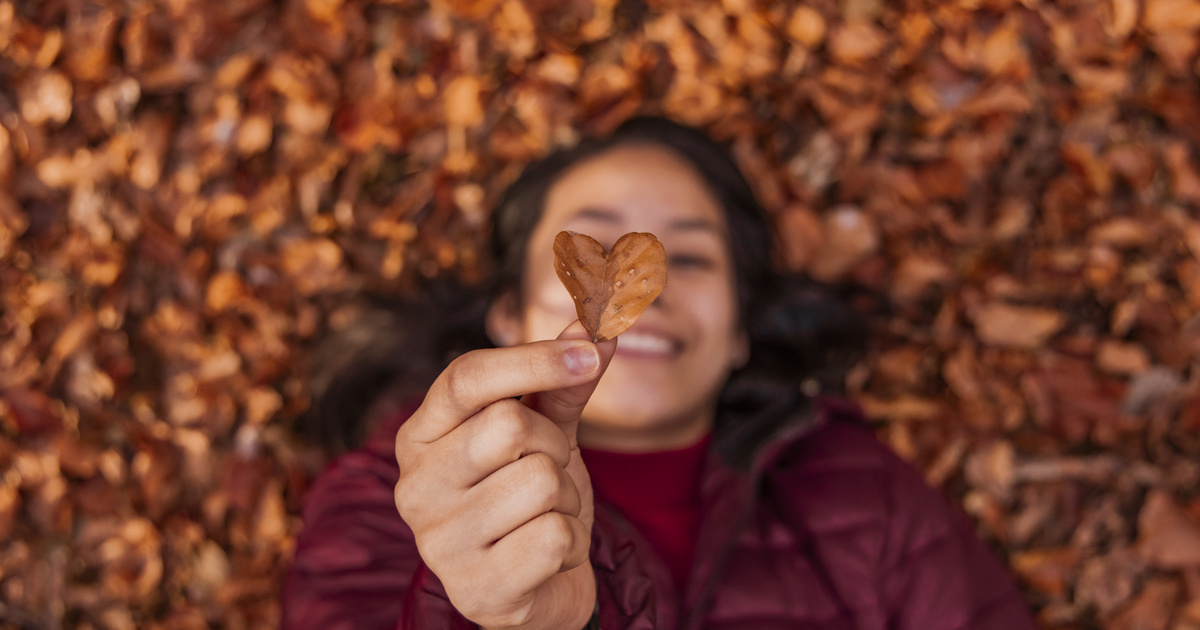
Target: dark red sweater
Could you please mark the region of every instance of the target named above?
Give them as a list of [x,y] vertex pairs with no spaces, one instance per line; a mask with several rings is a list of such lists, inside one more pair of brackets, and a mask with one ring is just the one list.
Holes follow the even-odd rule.
[[700,482],[711,439],[708,435],[692,446],[670,451],[631,454],[581,448],[583,460],[589,472],[596,498],[612,505],[644,536],[667,566],[678,588],[683,588],[690,573],[701,516]]

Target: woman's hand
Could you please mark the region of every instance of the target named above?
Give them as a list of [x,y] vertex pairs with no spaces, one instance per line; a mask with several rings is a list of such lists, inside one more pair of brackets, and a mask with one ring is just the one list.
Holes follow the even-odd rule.
[[485,628],[582,628],[593,612],[596,585],[588,557],[594,512],[592,490],[575,438],[581,412],[615,350],[615,340],[593,345],[577,322],[555,340],[471,352],[455,360],[436,380],[419,409],[403,424],[395,439],[400,475],[395,492],[397,510],[414,532],[419,552],[429,568],[439,577],[453,605],[465,616]]

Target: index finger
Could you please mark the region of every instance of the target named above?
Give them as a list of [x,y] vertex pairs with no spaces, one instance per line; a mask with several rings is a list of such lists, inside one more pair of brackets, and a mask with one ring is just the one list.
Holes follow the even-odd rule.
[[[523,396],[522,402],[556,423],[565,431],[571,446],[576,446],[576,426],[585,407],[598,384],[599,376],[580,384],[560,389],[546,389]],[[595,344],[601,355],[602,371],[606,370],[616,348],[617,338]],[[558,339],[588,339],[589,335],[578,321],[561,332]]]
[[595,345],[587,340],[556,339],[503,348],[476,350],[457,358],[436,379],[417,413],[404,425],[411,439],[426,443],[436,441],[491,403],[532,393],[573,387],[596,379],[600,370],[600,355]]

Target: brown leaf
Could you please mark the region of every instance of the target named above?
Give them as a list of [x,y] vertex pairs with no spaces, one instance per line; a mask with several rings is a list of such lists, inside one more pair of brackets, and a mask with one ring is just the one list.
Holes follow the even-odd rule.
[[61,426],[53,401],[41,391],[32,391],[20,388],[10,388],[1,393],[8,413],[14,421],[19,432],[35,434],[52,431]]
[[1039,308],[1015,306],[1001,303],[991,303],[982,307],[975,313],[974,320],[976,331],[981,341],[995,346],[1033,349],[1041,346],[1065,325],[1065,317],[1057,311]]
[[442,7],[446,7],[456,16],[470,20],[478,20],[486,17],[492,12],[499,2],[499,0],[442,0],[436,3]]
[[52,71],[37,75],[20,85],[19,93],[21,115],[31,124],[40,126],[48,122],[55,125],[60,125],[70,119],[73,109],[72,101],[73,85],[62,73]]
[[1200,27],[1200,1],[1194,0],[1147,0],[1141,26],[1148,31],[1156,34],[1173,31],[1192,31]]
[[1067,592],[1069,581],[1074,572],[1080,556],[1079,550],[1069,547],[1033,550],[1016,554],[1012,560],[1014,570],[1023,581],[1036,590],[1051,597],[1060,598]]
[[477,77],[469,76],[456,77],[445,89],[444,98],[445,115],[447,122],[450,126],[467,128],[472,127],[480,123],[483,117],[483,110],[480,102],[482,86],[480,81]]
[[964,469],[967,480],[971,485],[979,488],[1001,499],[1005,499],[1009,496],[1015,481],[1014,463],[1016,458],[1012,442],[997,441],[981,447],[969,456]]
[[65,34],[66,52],[65,65],[74,78],[83,81],[102,81],[109,75],[113,64],[112,54],[114,40],[119,19],[115,11],[107,9],[92,12],[72,11],[69,18]]
[[777,220],[779,232],[784,242],[787,268],[796,272],[802,272],[811,264],[822,241],[823,229],[820,219],[811,209],[803,206],[789,208],[781,212]]
[[877,57],[887,45],[889,40],[883,32],[872,23],[864,21],[857,21],[845,25],[834,31],[830,37],[829,46],[830,53],[835,61],[846,64],[856,64],[869,61]]
[[1138,516],[1139,535],[1136,549],[1151,567],[1169,570],[1200,567],[1200,524],[1191,519],[1179,506],[1168,493],[1161,490],[1151,490]]
[[1024,233],[1028,230],[1033,211],[1029,202],[1023,198],[1009,197],[1000,202],[996,210],[997,216],[995,220],[989,228],[990,236],[994,239],[1004,241],[1011,240]]
[[1097,347],[1096,360],[1097,366],[1104,371],[1115,374],[1130,375],[1140,373],[1150,368],[1150,358],[1144,347],[1135,343],[1126,343],[1109,340],[1105,340]]
[[343,265],[344,251],[330,239],[319,238],[311,240],[290,242],[282,252],[283,270],[296,281],[296,289],[303,295],[311,295],[337,286],[341,281],[345,272]]
[[1154,234],[1146,222],[1125,217],[1110,220],[1093,228],[1089,234],[1089,240],[1094,243],[1101,243],[1119,248],[1129,248],[1142,246],[1154,241]]
[[209,280],[206,292],[206,306],[213,311],[222,311],[239,305],[246,297],[246,289],[239,273],[229,271],[215,273]]
[[614,338],[629,328],[663,290],[667,281],[665,250],[656,237],[649,233],[628,233],[618,239],[609,253],[594,239],[586,235],[563,231],[556,236],[554,246],[556,272],[574,301],[579,319],[596,342]]
[[1111,630],[1166,630],[1171,617],[1172,610],[1179,595],[1179,585],[1172,579],[1156,579],[1149,582],[1129,607],[1115,617],[1106,627]]
[[818,279],[825,281],[832,281],[841,279],[857,265],[876,251],[881,243],[874,219],[855,206],[840,206],[827,213],[824,218],[824,239],[810,266],[809,272]]
[[1149,149],[1143,146],[1135,144],[1124,144],[1111,148],[1104,158],[1112,167],[1114,172],[1135,189],[1142,189],[1150,184],[1158,168],[1157,160],[1154,153]]
[[800,5],[793,13],[787,24],[786,31],[789,38],[808,48],[816,48],[824,39],[826,31],[826,22],[820,13],[809,6]]
[[1100,615],[1107,617],[1117,610],[1134,594],[1138,578],[1144,569],[1128,548],[1122,548],[1104,555],[1087,560],[1083,565],[1075,585],[1075,599],[1081,605],[1094,607]]
[[1194,34],[1185,30],[1169,30],[1155,35],[1152,40],[1154,50],[1169,73],[1179,76],[1186,76],[1190,74],[1192,61],[1194,60],[1197,50],[1200,50],[1200,42]]
[[1164,160],[1171,174],[1171,192],[1177,199],[1194,203],[1200,203],[1200,171],[1194,166],[1187,143],[1179,141],[1169,144],[1164,153]]
[[8,540],[11,535],[19,514],[21,505],[21,495],[16,485],[5,482],[0,482],[0,538]]
[[946,283],[954,279],[951,271],[942,261],[932,257],[917,255],[910,255],[904,259],[896,269],[891,286],[891,296],[894,301],[901,304],[911,303],[923,296],[929,287]]
[[1139,9],[1139,2],[1135,0],[1110,0],[1108,14],[1110,19],[1105,23],[1105,29],[1108,36],[1117,41],[1127,39],[1137,25]]
[[864,413],[867,417],[899,422],[904,421],[932,421],[944,416],[946,412],[945,406],[936,400],[904,395],[894,399],[886,400],[868,396],[861,396],[858,401],[861,405]]

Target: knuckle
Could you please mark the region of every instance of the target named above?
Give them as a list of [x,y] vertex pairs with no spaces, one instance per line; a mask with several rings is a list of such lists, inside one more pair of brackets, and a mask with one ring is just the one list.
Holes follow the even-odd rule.
[[530,454],[523,458],[528,469],[529,492],[553,505],[557,496],[562,490],[562,477],[559,472],[559,467],[548,455],[539,452]]
[[506,433],[520,430],[520,424],[522,424],[521,412],[522,404],[513,398],[504,398],[488,405],[483,412],[487,418],[491,429],[498,432]]
[[472,445],[474,450],[478,450],[482,453],[491,454],[488,458],[495,457],[502,457],[506,463],[513,461],[520,455],[528,431],[521,409],[524,405],[512,399],[505,399],[491,404],[484,408],[477,417],[481,424],[481,439],[475,440]]
[[565,557],[569,555],[574,547],[575,539],[574,530],[569,520],[571,517],[555,512],[550,512],[543,516],[543,535],[548,548],[552,550],[556,557]]
[[406,430],[407,422],[399,428],[395,437],[394,444],[394,454],[402,476],[412,464],[418,450],[409,435],[409,431]]
[[553,477],[557,479],[560,468],[556,462],[547,454],[543,452],[532,452],[524,458],[528,460],[530,466],[538,473]]
[[429,495],[421,490],[411,475],[406,477],[402,476],[397,482],[394,489],[394,499],[397,511],[403,520],[412,527],[420,527],[426,519],[424,515],[426,502],[423,498]]
[[467,354],[452,361],[442,374],[443,395],[446,403],[455,408],[461,408],[468,407],[471,403],[476,386],[477,372]]
[[413,495],[405,478],[403,476],[396,484],[394,488],[394,499],[397,509],[401,516],[407,521],[414,511],[411,499]]
[[515,447],[523,446],[531,435],[532,429],[527,413],[528,409],[521,403],[514,399],[504,399],[493,404],[489,409],[493,414],[494,429],[503,443]]

